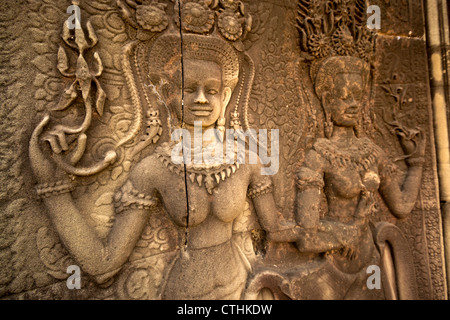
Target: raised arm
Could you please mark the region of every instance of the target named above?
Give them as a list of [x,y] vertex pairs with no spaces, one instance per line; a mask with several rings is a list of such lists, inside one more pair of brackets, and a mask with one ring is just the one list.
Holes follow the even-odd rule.
[[401,219],[407,217],[413,209],[417,199],[422,179],[426,143],[426,139],[421,132],[417,132],[412,138],[401,133],[399,135],[401,144],[405,153],[411,155],[406,160],[408,167],[408,171],[403,181],[399,181],[399,178],[392,174],[389,169],[391,166],[386,156],[380,163],[380,173],[381,178],[380,193],[394,216]]
[[44,201],[47,208],[51,220],[64,245],[71,255],[83,270],[95,278],[97,282],[102,283],[118,272],[122,266],[128,259],[146,224],[148,219],[148,211],[144,210],[129,209],[118,215],[110,233],[106,241],[103,241],[81,215],[73,202],[71,195],[67,193],[61,195],[48,197]]
[[380,187],[380,193],[394,216],[401,219],[407,217],[414,208],[420,188],[423,170],[423,160],[411,161],[409,161],[409,167],[406,176],[402,182],[396,177],[392,175],[382,175]]
[[127,261],[147,222],[149,214],[150,202],[135,209],[130,208],[135,192],[132,188],[133,180],[138,173],[133,173],[129,181],[116,195],[117,206],[122,212],[116,215],[116,220],[108,237],[105,241],[99,237],[93,228],[80,213],[74,202],[70,193],[71,189],[71,183],[66,174],[57,168],[43,153],[39,145],[39,138],[49,119],[45,118],[38,126],[33,133],[30,143],[29,151],[31,164],[37,180],[39,184],[37,188],[48,210],[49,217],[66,248],[82,269],[100,283],[104,282],[120,270],[123,264]]

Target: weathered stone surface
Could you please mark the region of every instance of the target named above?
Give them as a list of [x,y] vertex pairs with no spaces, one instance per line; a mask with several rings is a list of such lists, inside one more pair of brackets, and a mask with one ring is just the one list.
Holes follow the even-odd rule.
[[[0,298],[5,299],[447,299],[447,294],[427,54],[422,1],[375,1],[382,13],[382,29],[374,33],[366,27],[365,1],[227,0],[113,0],[73,1],[30,0],[1,3],[1,83],[0,214]],[[224,150],[220,142],[229,129],[242,130],[248,139],[244,154],[238,152],[239,136],[231,138],[232,150],[214,159],[215,163],[180,163],[179,138],[172,134],[181,127],[191,134],[182,138],[193,145],[214,146],[216,155]],[[68,266],[80,266],[81,289],[68,289]],[[71,4],[81,7],[80,29],[69,27],[67,8]],[[381,288],[369,289],[368,280],[374,270],[381,270]],[[212,154],[202,147],[184,152],[183,157]],[[195,121],[201,121],[202,136],[196,132]],[[258,141],[257,158],[250,146]],[[265,131],[269,129],[268,142],[264,142]],[[272,162],[266,163],[267,148]],[[206,129],[217,129],[208,137]]]

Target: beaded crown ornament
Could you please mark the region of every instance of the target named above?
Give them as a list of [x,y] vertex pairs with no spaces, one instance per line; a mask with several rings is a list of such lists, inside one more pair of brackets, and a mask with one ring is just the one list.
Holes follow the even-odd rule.
[[369,64],[373,64],[376,33],[367,27],[367,3],[363,0],[336,0],[332,1],[316,0],[298,0],[297,28],[300,35],[300,47],[302,51],[302,56],[306,61],[310,62],[310,76],[314,80],[323,62],[331,57],[353,57],[358,58]]

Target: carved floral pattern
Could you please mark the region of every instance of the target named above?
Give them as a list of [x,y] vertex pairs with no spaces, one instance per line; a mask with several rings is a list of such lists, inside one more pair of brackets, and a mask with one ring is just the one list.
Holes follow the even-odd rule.
[[234,41],[240,38],[243,34],[242,19],[239,19],[239,14],[231,12],[227,10],[219,16],[218,25],[219,29],[223,36],[229,40]]
[[[215,14],[206,4],[204,0],[192,0],[184,4],[181,9],[181,24],[183,30],[192,32],[197,33],[205,33],[209,32],[212,28],[215,22]],[[177,14],[176,19],[177,24],[180,23],[178,15]],[[178,3],[176,7],[178,7]]]
[[322,58],[328,56],[331,50],[330,45],[329,47],[330,39],[330,38],[322,34],[313,34],[308,41],[308,44],[313,55],[318,58]]
[[372,60],[372,56],[367,53],[373,52],[374,38],[375,34],[371,34],[365,26],[366,17],[364,0],[316,1],[299,0],[298,10],[299,16],[297,20],[300,34],[300,42],[302,51],[305,58],[312,59],[322,58],[328,55],[350,55],[358,57],[369,62]]
[[[311,101],[306,100],[306,91],[299,76],[289,70],[298,70],[295,62],[298,56],[296,49],[289,46],[288,44],[295,41],[283,37],[288,31],[278,27],[280,22],[277,16],[273,17],[269,14],[266,21],[262,24],[264,32],[262,39],[264,43],[261,50],[261,60],[257,66],[255,80],[249,107],[251,111],[250,116],[250,125],[255,128],[280,129],[280,181],[274,180],[274,192],[277,204],[286,216],[293,210],[294,202],[293,190],[294,184],[290,185],[296,165],[301,161],[306,145],[302,144],[308,140],[302,138],[305,134],[314,135],[315,125],[313,110],[311,106]],[[310,121],[306,122],[308,116]]]
[[166,29],[169,23],[169,20],[165,12],[166,4],[154,3],[150,3],[152,4],[138,6],[136,10],[136,18],[139,24],[143,29],[148,30],[152,32],[160,32]]
[[333,35],[332,38],[333,47],[336,52],[340,55],[351,55],[355,52],[354,47],[354,39],[350,32],[346,26],[340,26]]
[[240,5],[242,5],[242,3],[241,1],[231,0],[220,0],[220,4],[225,8],[230,9],[234,11],[237,10]]
[[[399,148],[396,143],[387,138],[392,127],[386,123],[398,120],[412,128],[419,126],[429,132],[430,108],[428,82],[428,74],[423,62],[426,58],[426,49],[422,41],[405,38],[395,39],[384,37],[377,41],[377,51],[381,54],[377,55],[378,65],[376,79],[377,91],[375,105],[377,122],[376,142],[384,147],[385,151],[400,159]],[[419,198],[412,213],[412,218],[405,221],[398,221],[397,224],[404,233],[410,244],[413,254],[420,299],[446,299],[444,286],[442,281],[438,280],[443,278],[442,246],[434,236],[441,233],[439,206],[436,187],[433,178],[434,155],[431,151],[432,146],[428,144],[426,154],[426,160]],[[399,161],[398,166],[404,166],[403,161]],[[385,213],[387,208],[381,207]]]

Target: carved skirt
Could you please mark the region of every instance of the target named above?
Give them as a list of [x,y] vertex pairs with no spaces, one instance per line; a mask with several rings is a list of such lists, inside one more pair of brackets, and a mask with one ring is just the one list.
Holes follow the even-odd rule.
[[248,273],[248,269],[246,259],[236,245],[231,240],[213,247],[198,249],[189,249],[184,253],[179,255],[168,277],[163,295],[163,299],[174,300],[234,300],[241,299],[246,284]]

